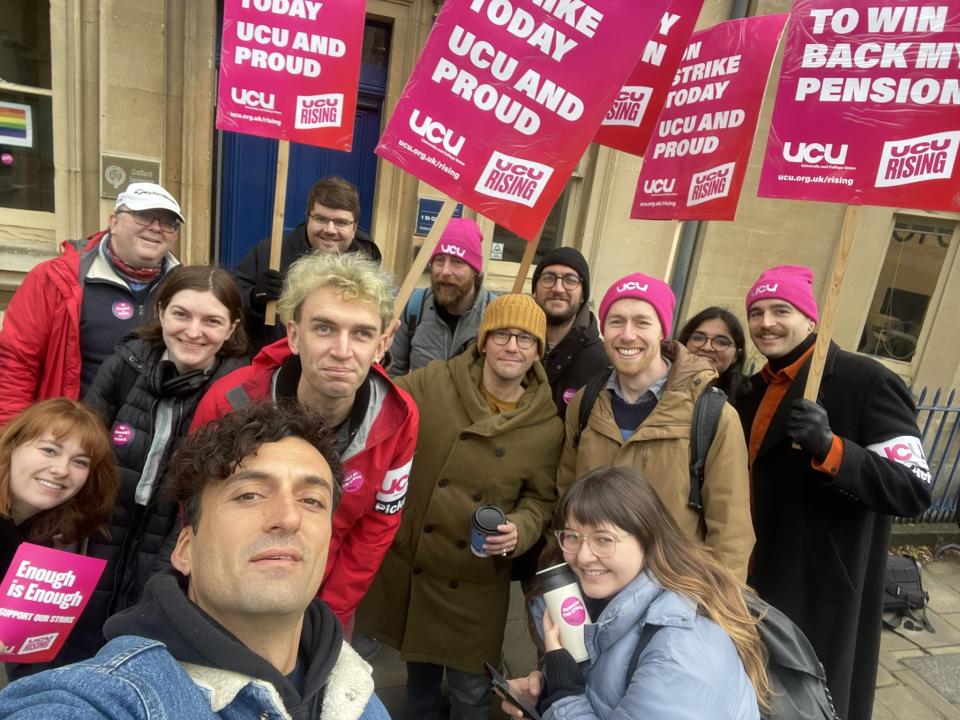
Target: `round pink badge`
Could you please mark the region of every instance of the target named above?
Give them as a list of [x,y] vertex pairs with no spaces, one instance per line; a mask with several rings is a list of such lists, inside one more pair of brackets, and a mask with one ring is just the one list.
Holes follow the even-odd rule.
[[580,599],[576,597],[567,597],[561,604],[560,610],[562,616],[568,625],[577,626],[582,625],[586,620],[586,611],[584,606]]
[[347,493],[353,493],[358,491],[363,485],[364,480],[363,475],[359,470],[353,470],[345,475],[342,486],[342,490]]
[[565,404],[569,404],[569,403],[577,391],[575,388],[568,388],[563,392],[562,398]]
[[123,320],[127,320],[133,317],[134,313],[134,308],[131,302],[125,301],[115,301],[112,306],[112,312],[116,318]]
[[133,440],[134,432],[133,427],[126,423],[118,423],[113,426],[112,431],[111,438],[114,445],[122,447],[127,445]]

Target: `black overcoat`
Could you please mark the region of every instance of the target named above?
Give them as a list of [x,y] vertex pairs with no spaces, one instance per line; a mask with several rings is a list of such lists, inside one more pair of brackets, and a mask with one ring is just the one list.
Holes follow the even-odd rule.
[[[757,537],[749,581],[762,598],[792,618],[810,639],[826,669],[829,685],[840,716],[846,720],[870,720],[880,643],[883,577],[892,516],[916,516],[930,505],[930,476],[921,452],[913,398],[901,379],[872,359],[843,351],[831,342],[818,399],[828,413],[831,430],[844,441],[843,460],[835,477],[813,468],[808,453],[794,448],[786,430],[791,402],[802,396],[809,368],[809,360],[792,383],[775,414],[752,465],[753,518]],[[752,389],[737,400],[746,438],[767,385],[759,373],[751,378]]]

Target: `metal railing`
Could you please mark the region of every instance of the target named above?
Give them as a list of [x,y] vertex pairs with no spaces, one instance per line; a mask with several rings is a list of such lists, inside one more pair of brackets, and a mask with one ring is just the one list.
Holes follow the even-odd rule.
[[917,398],[917,424],[921,432],[922,443],[931,473],[933,501],[929,509],[917,518],[899,520],[903,522],[953,522],[957,517],[957,507],[960,496],[960,429],[960,403],[957,390],[953,389],[943,397],[945,391],[941,388],[934,390],[932,399],[928,398],[928,388],[924,386]]

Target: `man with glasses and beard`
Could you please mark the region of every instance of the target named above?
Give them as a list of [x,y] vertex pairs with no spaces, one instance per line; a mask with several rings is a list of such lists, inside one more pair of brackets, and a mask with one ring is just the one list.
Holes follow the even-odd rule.
[[151,296],[169,270],[179,264],[171,252],[184,219],[176,199],[160,185],[149,183],[132,183],[119,195],[107,228],[83,240],[62,242],[60,255],[37,265],[28,273],[8,305],[0,338],[0,371],[5,391],[0,402],[0,427],[35,401],[63,396],[76,400],[85,394],[103,361],[113,353],[119,340],[145,322]]
[[445,228],[430,259],[431,288],[415,292],[408,303],[390,349],[391,363],[388,372],[393,378],[425,366],[434,359],[447,360],[459,354],[476,336],[479,325],[488,304],[496,295],[482,287],[483,279],[482,233],[477,223],[468,218],[452,218]]
[[542,360],[560,417],[565,417],[567,405],[577,390],[608,364],[600,336],[597,321],[589,307],[589,268],[582,254],[572,247],[560,247],[547,252],[535,269],[531,288],[534,299],[546,315],[546,351]]

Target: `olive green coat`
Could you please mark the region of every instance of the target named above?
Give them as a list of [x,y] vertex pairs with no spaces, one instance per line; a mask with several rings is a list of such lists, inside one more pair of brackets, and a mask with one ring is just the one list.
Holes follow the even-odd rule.
[[602,390],[595,402],[577,448],[572,444],[579,418],[582,389],[571,399],[566,416],[566,439],[557,476],[559,492],[561,496],[577,478],[601,466],[631,466],[639,468],[682,530],[689,536],[703,540],[738,578],[744,582],[755,539],[751,515],[747,449],[737,413],[729,403],[725,405],[706,459],[702,495],[703,515],[688,506],[691,425],[696,399],[717,376],[707,361],[690,353],[674,340],[662,344],[662,354],[673,362],[661,397],[653,411],[627,440],[623,439],[613,414],[609,393]]
[[479,391],[483,360],[474,346],[448,361],[436,361],[395,381],[411,394],[420,408],[420,427],[401,526],[358,612],[357,628],[400,650],[404,660],[439,664],[468,672],[483,673],[483,661],[499,664],[509,597],[511,558],[477,557],[470,551],[469,540],[473,511],[480,505],[497,505],[518,528],[518,541],[514,556],[523,553],[540,537],[551,516],[556,499],[555,476],[564,433],[543,368],[536,361],[525,379],[525,390],[516,409],[498,415],[492,412]]

